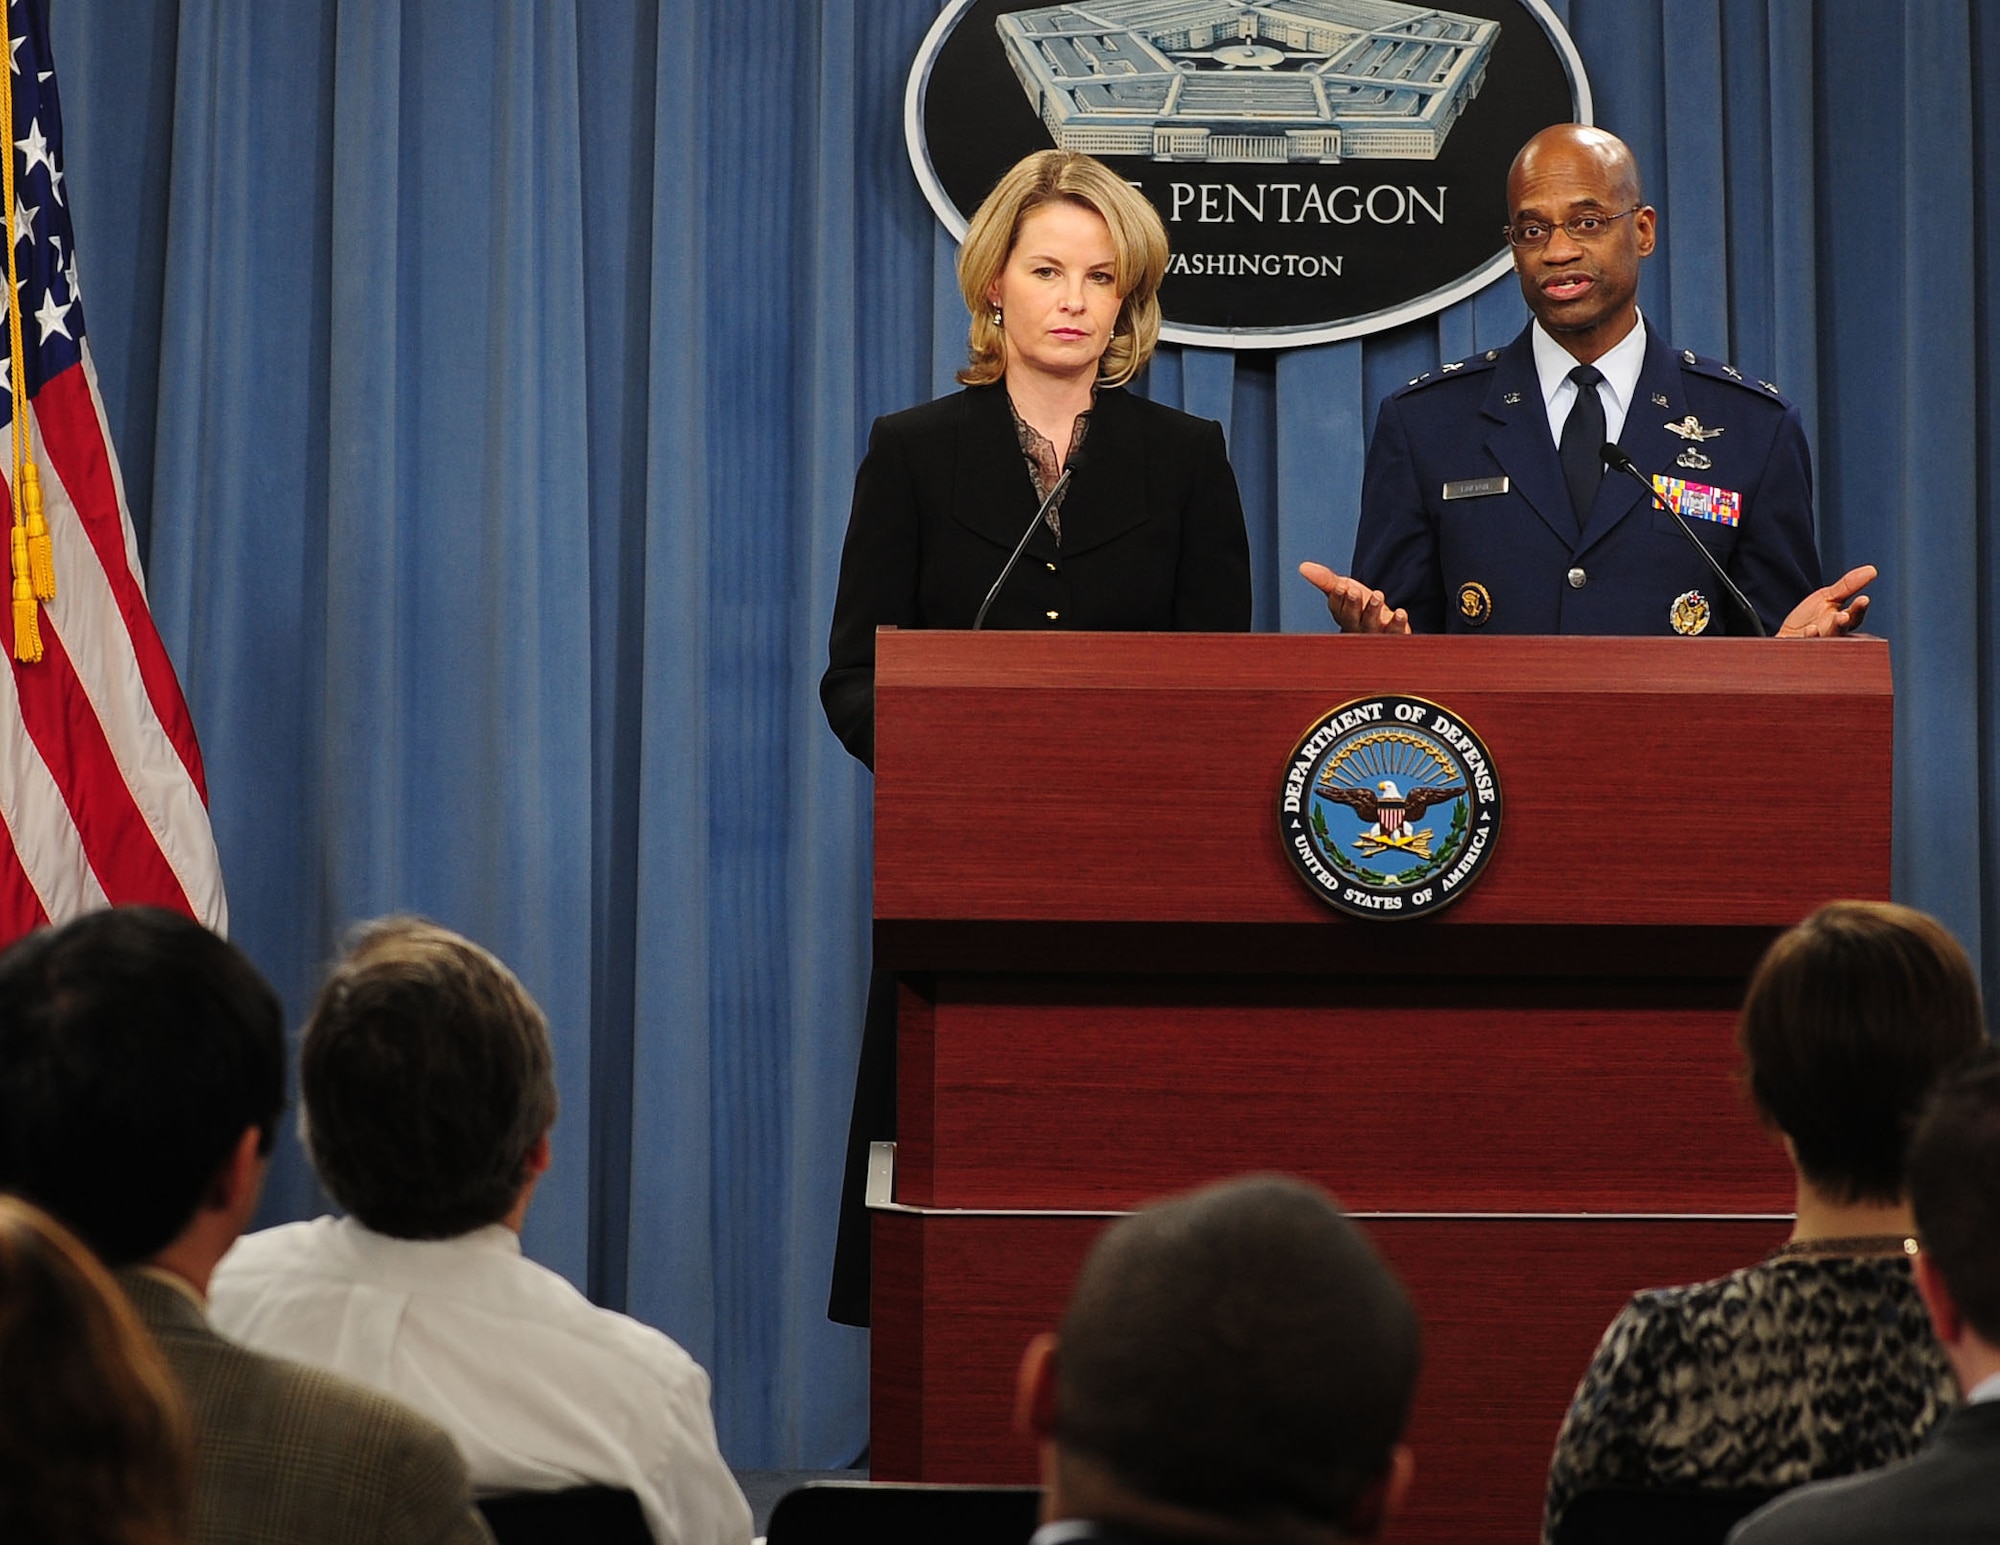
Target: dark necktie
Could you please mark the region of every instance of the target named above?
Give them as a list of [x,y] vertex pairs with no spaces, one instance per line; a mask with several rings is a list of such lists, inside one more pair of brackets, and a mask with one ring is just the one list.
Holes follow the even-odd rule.
[[1580,365],[1571,370],[1568,378],[1577,385],[1577,398],[1564,425],[1560,441],[1559,453],[1579,531],[1584,527],[1603,474],[1602,448],[1606,440],[1606,423],[1601,396],[1596,389],[1604,376],[1594,365]]

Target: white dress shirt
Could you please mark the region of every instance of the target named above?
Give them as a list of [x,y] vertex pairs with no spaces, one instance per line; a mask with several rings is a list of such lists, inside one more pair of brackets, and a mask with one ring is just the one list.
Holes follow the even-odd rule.
[[245,1235],[218,1266],[210,1286],[210,1316],[217,1330],[255,1349],[332,1370],[391,1395],[442,1425],[458,1443],[479,1492],[545,1491],[592,1483],[635,1491],[659,1545],[745,1545],[751,1538],[751,1511],[718,1451],[707,1374],[674,1342],[654,1328],[593,1305],[561,1276],[522,1256],[517,1234],[499,1223],[446,1241],[409,1241],[376,1234],[351,1219],[322,1218]]
[[1967,1406],[1996,1401],[2000,1401],[2000,1372],[1986,1377],[1965,1393],[1964,1402]]
[[[1597,387],[1604,408],[1606,440],[1617,442],[1630,409],[1644,362],[1647,332],[1641,316],[1627,335],[1593,363],[1605,378]],[[1580,363],[1537,322],[1532,323],[1531,340],[1539,384],[1544,398],[1553,442],[1560,447],[1563,429],[1579,390],[1567,374]]]

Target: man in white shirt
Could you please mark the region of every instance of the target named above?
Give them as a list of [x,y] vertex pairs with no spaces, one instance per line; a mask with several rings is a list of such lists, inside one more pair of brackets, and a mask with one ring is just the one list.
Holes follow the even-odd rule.
[[558,1110],[546,1018],[509,970],[480,947],[430,922],[401,916],[362,926],[320,992],[301,1045],[302,1136],[325,1189],[351,1216],[290,1224],[244,1237],[217,1268],[210,1292],[215,1325],[247,1345],[333,1370],[394,1395],[439,1423],[455,1438],[480,1492],[547,1491],[595,1483],[634,1491],[659,1545],[740,1545],[751,1537],[751,1511],[718,1451],[705,1372],[664,1333],[588,1302],[567,1280],[522,1256],[518,1230],[550,1157],[548,1133]]
[[146,906],[99,910],[29,935],[0,954],[0,1188],[36,1202],[68,1226],[112,1269],[186,1398],[196,1453],[189,1545],[491,1545],[491,1534],[473,1505],[465,1463],[440,1427],[376,1390],[231,1343],[213,1329],[205,1298],[214,1268],[255,1212],[285,1092],[284,1015],[279,999],[241,950],[183,915]]
[[2000,1542],[2000,1057],[1989,1047],[1945,1083],[1919,1125],[1908,1160],[1909,1187],[1922,1248],[1912,1263],[1917,1286],[1966,1402],[1935,1429],[1917,1455],[1879,1471],[1799,1488],[1750,1516],[1730,1535],[1731,1545],[1885,1545],[1905,1541]]

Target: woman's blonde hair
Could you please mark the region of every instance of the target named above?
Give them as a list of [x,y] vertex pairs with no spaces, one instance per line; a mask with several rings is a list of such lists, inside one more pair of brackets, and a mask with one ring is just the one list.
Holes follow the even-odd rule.
[[1169,254],[1164,224],[1150,202],[1098,160],[1083,154],[1053,149],[1029,155],[1006,173],[974,214],[958,258],[959,289],[970,311],[969,362],[956,378],[965,385],[987,385],[1002,378],[1006,365],[1005,339],[988,296],[1013,252],[1023,220],[1035,209],[1053,202],[1069,202],[1098,214],[1108,226],[1116,256],[1114,281],[1123,300],[1111,340],[1099,362],[1099,380],[1105,385],[1124,385],[1147,364],[1157,344],[1161,321],[1157,294]]

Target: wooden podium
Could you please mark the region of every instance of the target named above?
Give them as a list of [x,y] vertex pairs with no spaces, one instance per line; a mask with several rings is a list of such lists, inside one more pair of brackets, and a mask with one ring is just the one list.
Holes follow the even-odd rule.
[[[877,661],[876,961],[902,974],[898,1143],[874,1187],[873,1469],[878,1478],[1002,1482],[1034,1479],[1032,1446],[1011,1427],[1014,1364],[1031,1334],[1055,1324],[1084,1251],[1108,1218],[1149,1198],[1245,1170],[1280,1169],[1318,1180],[1355,1213],[1410,1286],[1424,1320],[1425,1366],[1412,1427],[1418,1481],[1393,1540],[1534,1539],[1555,1431],[1603,1327],[1635,1288],[1701,1279],[1760,1258],[1787,1234],[1791,1172],[1739,1093],[1733,1021],[1746,977],[1771,937],[1829,898],[1888,896],[1892,696],[1886,644],[1740,640],[882,633]],[[1442,703],[1483,737],[1502,787],[1505,816],[1484,876],[1459,902],[1425,919],[1352,921],[1318,902],[1288,865],[1277,829],[1287,756],[1314,721],[1343,702],[1387,692]]]

